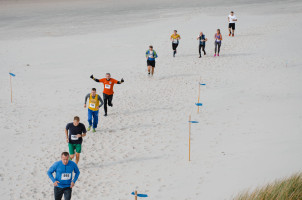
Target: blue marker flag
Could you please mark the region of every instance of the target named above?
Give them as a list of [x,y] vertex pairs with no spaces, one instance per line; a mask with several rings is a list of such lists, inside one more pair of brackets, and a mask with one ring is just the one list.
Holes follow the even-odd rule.
[[200,123],[197,121],[189,121],[189,123]]
[[[146,194],[137,194],[138,197],[148,197],[148,195]],[[135,193],[133,192],[130,194],[135,195]]]
[[12,73],[8,73],[12,76],[16,76],[16,75]]
[[200,103],[194,103],[198,106],[202,106],[204,104]]

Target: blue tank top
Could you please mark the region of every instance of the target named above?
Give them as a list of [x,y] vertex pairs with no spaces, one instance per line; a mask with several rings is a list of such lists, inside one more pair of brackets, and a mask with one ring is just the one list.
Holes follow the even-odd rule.
[[217,35],[217,34],[216,32],[215,37],[217,42],[221,42],[222,41],[218,39],[221,39],[221,34]]

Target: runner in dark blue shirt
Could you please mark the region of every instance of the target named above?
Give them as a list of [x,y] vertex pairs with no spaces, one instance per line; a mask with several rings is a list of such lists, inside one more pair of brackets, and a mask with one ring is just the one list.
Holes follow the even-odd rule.
[[205,46],[207,39],[203,33],[204,32],[200,32],[199,37],[198,35],[197,40],[199,40],[199,58],[203,57],[201,55],[201,48],[204,53],[204,55],[206,55],[205,48]]
[[80,123],[80,118],[76,116],[74,119],[73,123],[68,123],[65,130],[66,138],[69,148],[70,157],[71,161],[74,157],[75,149],[76,151],[76,164],[78,164],[80,157],[81,150],[81,146],[83,139],[81,138],[86,136],[86,129],[84,124]]

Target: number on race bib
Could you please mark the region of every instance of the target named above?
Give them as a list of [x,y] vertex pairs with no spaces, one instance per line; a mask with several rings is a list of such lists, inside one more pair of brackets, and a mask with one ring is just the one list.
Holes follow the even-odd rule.
[[108,89],[112,88],[111,87],[111,85],[107,84],[105,84],[105,88]]
[[62,173],[61,178],[61,180],[70,180],[71,178],[71,173]]
[[95,108],[95,104],[94,103],[90,103],[90,107],[93,108]]
[[78,139],[77,135],[71,135],[71,140],[78,140]]

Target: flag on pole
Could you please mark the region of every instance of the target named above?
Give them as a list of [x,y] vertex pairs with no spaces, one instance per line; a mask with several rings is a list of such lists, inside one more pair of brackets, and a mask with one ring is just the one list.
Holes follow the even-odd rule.
[[9,71],[10,78],[10,82],[11,96],[11,104],[12,102],[13,97],[12,92],[12,84],[11,77],[15,77],[16,75],[10,72]]
[[[148,197],[148,195],[146,194],[137,194],[137,197]],[[130,193],[133,195],[135,195],[135,192]]]

